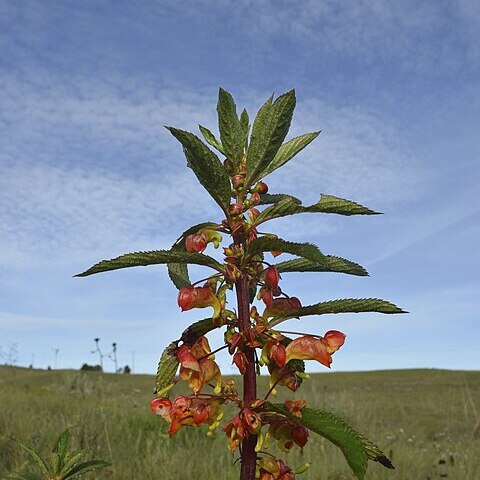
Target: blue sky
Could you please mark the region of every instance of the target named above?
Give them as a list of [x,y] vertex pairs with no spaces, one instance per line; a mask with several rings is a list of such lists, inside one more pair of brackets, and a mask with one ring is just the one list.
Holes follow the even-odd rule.
[[[60,348],[57,366],[77,368],[84,362],[93,362],[93,337],[100,337],[104,348],[117,341],[120,364],[131,364],[134,351],[136,372],[153,372],[161,350],[193,320],[204,317],[205,310],[180,314],[175,291],[162,266],[115,272],[82,279],[71,277],[97,261],[130,251],[167,248],[189,224],[219,219],[219,211],[186,167],[179,145],[162,126],[166,124],[195,131],[199,122],[216,131],[216,98],[219,85],[231,92],[252,116],[273,90],[277,95],[295,86],[298,104],[290,135],[322,129],[317,141],[268,180],[271,192],[291,193],[311,203],[323,192],[348,198],[387,214],[376,217],[297,216],[272,222],[271,230],[293,241],[313,241],[326,253],[347,257],[364,265],[372,276],[360,278],[329,274],[285,274],[286,291],[308,303],[342,297],[384,297],[412,312],[407,315],[354,314],[293,320],[287,326],[320,334],[333,327],[347,333],[347,343],[334,357],[333,370],[427,367],[480,369],[479,331],[480,205],[478,198],[480,142],[480,7],[478,1],[284,1],[254,0],[144,1],[0,1],[0,346],[18,343],[20,364],[53,365],[53,348]],[[223,357],[219,357],[227,372],[234,372]],[[213,334],[211,343],[218,346],[222,337]]]

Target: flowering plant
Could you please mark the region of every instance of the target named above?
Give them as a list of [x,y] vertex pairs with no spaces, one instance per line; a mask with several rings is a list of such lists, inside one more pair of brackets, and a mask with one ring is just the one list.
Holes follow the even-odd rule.
[[[380,449],[333,414],[307,407],[304,400],[288,400],[283,404],[271,402],[271,397],[281,386],[296,392],[306,378],[305,360],[314,360],[329,368],[334,354],[345,343],[345,334],[333,329],[321,335],[280,330],[279,325],[284,321],[305,316],[351,312],[403,313],[401,309],[389,302],[374,298],[334,300],[303,306],[300,300],[284,291],[280,283],[283,274],[294,272],[337,272],[359,276],[368,275],[363,267],[346,259],[324,254],[314,244],[289,242],[271,233],[261,233],[258,227],[276,218],[307,212],[315,212],[345,215],[372,215],[378,213],[351,201],[324,194],[316,204],[305,206],[295,197],[284,194],[271,194],[263,179],[290,160],[317,137],[319,132],[308,133],[284,142],[291,123],[296,100],[293,90],[275,99],[269,98],[259,111],[251,127],[246,109],[239,116],[232,95],[220,88],[217,108],[220,139],[205,127],[199,126],[206,143],[191,133],[172,127],[166,127],[182,145],[189,166],[223,212],[223,220],[195,225],[182,234],[169,250],[130,253],[113,259],[102,261],[77,276],[84,276],[127,267],[167,264],[170,278],[178,289],[178,304],[182,311],[198,308],[212,308],[211,316],[189,326],[178,340],[170,344],[162,354],[157,371],[155,395],[150,409],[169,423],[169,434],[173,435],[184,426],[208,426],[207,435],[212,435],[222,422],[224,404],[229,403],[238,407],[238,413],[222,426],[231,452],[240,451],[241,480],[290,480],[306,469],[308,465],[292,468],[266,450],[273,439],[284,452],[304,447],[311,431],[321,435],[340,448],[357,479],[364,479],[368,460],[377,461],[389,468],[394,467]],[[233,380],[224,381],[214,355],[221,348],[227,349],[243,380],[243,390],[240,396]],[[214,271],[208,278],[191,283],[188,264],[205,266]],[[257,390],[256,380],[262,366],[266,366],[270,377],[270,389],[261,396]],[[213,352],[206,336],[211,330],[224,328],[224,345]],[[186,382],[193,393],[170,399],[171,388],[180,380]],[[225,238],[222,262],[204,253],[211,245],[217,249]],[[282,254],[292,254],[295,258],[274,263],[269,254],[275,258]],[[229,293],[236,292],[236,308],[229,308]],[[223,163],[207,143],[225,157]]]

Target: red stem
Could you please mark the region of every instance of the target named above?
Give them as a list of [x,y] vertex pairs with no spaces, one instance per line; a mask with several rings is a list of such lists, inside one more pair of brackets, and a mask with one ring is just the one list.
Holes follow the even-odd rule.
[[[242,441],[241,456],[241,469],[240,480],[255,480],[255,475],[257,456],[255,449],[257,441],[257,436],[250,434]],[[251,328],[249,314],[250,308],[248,282],[248,278],[245,273],[235,284],[237,297],[239,330],[243,332],[247,331]],[[247,406],[256,399],[257,394],[256,383],[255,356],[255,352],[254,348],[246,347],[244,351],[247,358],[246,370],[243,379],[243,401],[245,406]],[[235,238],[235,244],[239,240]]]

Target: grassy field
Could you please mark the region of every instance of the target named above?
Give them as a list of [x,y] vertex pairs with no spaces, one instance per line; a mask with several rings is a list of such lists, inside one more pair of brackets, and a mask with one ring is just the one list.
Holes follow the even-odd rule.
[[[117,375],[68,371],[41,371],[0,366],[0,476],[28,467],[27,458],[7,436],[15,436],[33,444],[43,453],[50,450],[56,437],[67,426],[71,427],[74,445],[79,448],[88,448],[92,456],[113,462],[111,469],[89,475],[90,479],[135,480],[191,479],[237,479],[238,467],[232,465],[235,459],[229,455],[222,431],[213,440],[205,437],[205,429],[183,428],[172,440],[168,439],[164,422],[149,412],[153,377],[145,375]],[[370,462],[366,479],[371,480],[424,480],[442,478],[465,480],[480,480],[480,372],[467,372],[432,370],[401,370],[360,373],[329,373],[313,375],[296,396],[307,400],[310,406],[334,411],[380,446],[393,460],[396,470],[388,470]],[[313,434],[304,451],[290,454],[286,461],[294,467],[309,461],[313,466],[299,478],[303,480],[347,480],[353,478],[340,452],[323,439]]]

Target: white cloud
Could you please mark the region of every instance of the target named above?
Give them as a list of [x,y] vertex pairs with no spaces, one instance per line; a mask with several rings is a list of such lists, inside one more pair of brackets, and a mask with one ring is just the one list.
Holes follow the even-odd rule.
[[[109,84],[77,77],[64,84],[56,77],[41,72],[29,83],[12,75],[4,76],[2,83],[3,120],[0,129],[6,147],[0,160],[3,174],[0,178],[0,242],[3,266],[31,266],[48,262],[64,263],[92,257],[92,252],[114,252],[167,247],[183,228],[196,221],[215,220],[219,212],[211,209],[214,204],[195,180],[192,172],[187,169],[179,146],[161,126],[165,122],[193,131],[199,121],[213,128],[216,123],[215,98],[205,92],[180,87],[155,89],[149,84],[141,86],[132,79],[110,79]],[[321,191],[377,203],[399,201],[414,185],[412,172],[405,160],[401,145],[395,142],[387,122],[376,114],[353,107],[340,109],[313,99],[301,98],[291,135],[322,128],[326,129],[315,143],[281,173],[272,175],[271,182],[272,190],[286,190],[308,201],[316,201]],[[297,234],[308,229],[308,220],[297,220]],[[326,219],[322,231],[328,233],[334,230],[334,224]],[[244,91],[239,105],[248,97]],[[247,101],[259,97],[253,92]],[[193,205],[193,214],[187,209]]]

